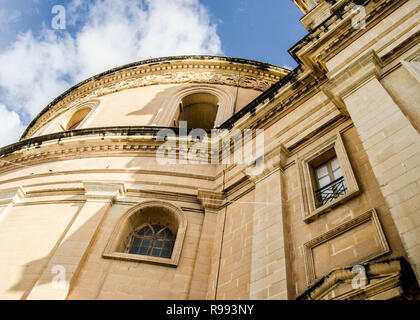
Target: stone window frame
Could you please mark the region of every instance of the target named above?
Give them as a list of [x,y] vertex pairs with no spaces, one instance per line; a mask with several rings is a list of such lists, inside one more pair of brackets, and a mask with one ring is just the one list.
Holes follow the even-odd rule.
[[[177,267],[178,266],[187,227],[187,219],[185,213],[179,208],[173,204],[161,201],[145,201],[135,206],[129,210],[122,216],[112,232],[102,255],[104,258],[148,263],[157,264],[173,267]],[[125,249],[127,245],[126,241],[132,232],[127,230],[129,229],[130,218],[137,214],[141,214],[141,210],[152,207],[159,207],[165,209],[173,215],[169,218],[177,221],[176,239],[173,248],[171,258],[166,258],[143,255],[133,254],[127,253]],[[140,225],[136,227],[141,227]]]
[[79,104],[66,110],[63,114],[59,116],[52,120],[37,131],[34,137],[51,133],[60,132],[64,130],[59,126],[67,122],[71,119],[74,114],[80,110],[87,108],[91,109],[91,110],[80,123],[75,130],[84,128],[93,120],[96,115],[100,110],[102,106],[100,100],[91,100]]
[[179,113],[179,106],[183,99],[187,96],[194,94],[206,93],[214,95],[218,98],[218,108],[214,126],[216,128],[233,115],[235,104],[235,98],[233,94],[224,88],[221,88],[217,86],[205,85],[189,85],[175,90],[162,104],[152,123],[153,126],[171,127],[174,126],[174,120],[176,120]]
[[390,248],[385,236],[384,232],[378,217],[376,210],[373,208],[366,212],[330,230],[303,244],[304,252],[304,260],[307,282],[308,286],[318,279],[316,279],[315,268],[313,254],[313,249],[318,246],[326,242],[367,222],[372,221],[375,227],[382,249],[359,261],[356,261],[354,264],[364,263],[379,257],[390,252]]
[[[301,157],[297,159],[299,183],[299,187],[301,196],[301,204],[304,222],[309,223],[319,218],[319,216],[329,211],[334,207],[343,203],[360,194],[360,190],[351,165],[340,133],[337,133]],[[317,188],[312,177],[312,170],[309,163],[323,154],[331,150],[334,149],[342,171],[347,188],[346,194],[335,199],[327,204],[317,207],[314,193]]]

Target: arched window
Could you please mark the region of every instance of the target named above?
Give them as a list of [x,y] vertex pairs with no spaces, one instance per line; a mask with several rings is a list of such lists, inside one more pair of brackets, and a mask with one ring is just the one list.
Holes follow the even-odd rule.
[[91,111],[91,109],[89,108],[83,108],[74,113],[73,115],[67,123],[66,127],[65,128],[66,131],[75,130]]
[[150,256],[166,258],[170,258],[171,256],[174,244],[176,238],[169,228],[166,226],[155,224],[149,224],[136,231],[130,236],[129,245],[126,251],[131,254],[147,255]]
[[[61,114],[57,116],[53,116],[42,125],[35,133],[32,137],[38,136],[51,133],[63,131],[73,130],[82,128],[86,128],[89,123],[100,110],[101,109],[101,105],[99,100],[90,100],[73,107],[66,106],[67,110]],[[31,135],[27,136],[31,138]]]
[[116,225],[104,250],[103,257],[107,258],[159,264],[176,267],[180,258],[182,246],[187,228],[187,220],[185,215],[181,209],[169,203],[160,201],[147,201],[134,207],[121,217],[120,222]]
[[194,129],[198,128],[206,130],[214,128],[214,126],[218,109],[218,98],[212,94],[206,93],[195,93],[187,96],[183,98],[179,106],[180,109],[178,121],[187,121],[187,127]]

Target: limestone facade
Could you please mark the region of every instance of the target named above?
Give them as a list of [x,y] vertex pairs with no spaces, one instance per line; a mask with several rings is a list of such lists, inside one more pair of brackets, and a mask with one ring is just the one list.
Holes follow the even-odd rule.
[[[310,32],[288,51],[300,64],[294,71],[263,63],[233,58],[202,56],[169,57],[139,62],[102,73],[75,86],[50,103],[28,127],[20,141],[0,149],[0,299],[402,299],[419,299],[418,284],[420,280],[420,86],[419,2],[415,0],[372,0],[363,2],[363,25],[360,24],[360,0],[294,0],[305,15],[301,20]],[[140,225],[163,224],[176,235],[170,258],[129,254],[129,237]],[[178,118],[187,106],[184,98],[194,96],[190,105],[201,104],[195,100],[212,94],[217,101],[212,135],[200,141],[183,134]],[[341,172],[340,178],[321,188],[318,174],[319,168],[337,158],[339,170],[329,164],[329,173]],[[201,154],[192,161],[185,159],[186,152],[219,146],[219,138],[228,135],[229,143],[209,154]],[[246,151],[252,150],[252,157],[246,161],[234,161],[235,138],[239,135]],[[161,164],[156,157],[164,144],[171,145],[166,154],[171,161]],[[356,287],[353,282],[361,275],[354,270],[363,270],[365,285]],[[326,200],[322,192],[338,187],[332,199]],[[170,129],[175,134],[159,140],[161,132]],[[214,155],[219,161],[205,162]]]

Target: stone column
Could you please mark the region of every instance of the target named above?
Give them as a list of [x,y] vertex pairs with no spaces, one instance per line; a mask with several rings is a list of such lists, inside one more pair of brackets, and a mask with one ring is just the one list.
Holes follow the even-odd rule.
[[420,280],[420,168],[420,136],[412,124],[382,85],[380,79],[382,68],[382,62],[375,52],[371,51],[329,81],[324,88],[325,92],[346,112],[350,115],[364,147],[381,191],[385,199],[407,254],[409,261],[414,269],[418,280]]
[[286,265],[286,257],[284,231],[285,199],[283,184],[284,179],[282,165],[283,167],[286,157],[286,150],[280,146],[276,146],[270,151],[265,153],[264,168],[248,168],[245,172],[248,176],[255,184],[255,197],[253,225],[251,279],[250,290],[250,299],[279,299],[284,300],[288,299]]
[[205,211],[196,260],[193,273],[189,297],[190,300],[202,300],[211,298],[208,296],[209,278],[212,264],[212,252],[215,241],[217,219],[217,215],[220,207],[223,203],[224,199],[223,193],[211,191],[212,190],[198,190],[198,197]]
[[111,207],[114,201],[125,192],[124,185],[116,183],[94,182],[84,182],[86,197],[86,202],[67,232],[51,258],[46,268],[26,299],[55,299],[59,300],[66,299],[69,293],[72,283],[76,278],[83,262],[94,240],[97,231],[104,217]]

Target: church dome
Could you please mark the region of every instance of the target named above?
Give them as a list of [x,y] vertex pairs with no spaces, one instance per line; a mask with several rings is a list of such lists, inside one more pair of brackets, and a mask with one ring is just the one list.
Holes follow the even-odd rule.
[[178,56],[153,59],[128,64],[96,75],[74,86],[52,101],[31,123],[23,134],[22,139],[30,138],[58,132],[89,128],[150,126],[169,127],[176,126],[179,120],[189,120],[192,127],[202,126],[206,129],[217,127],[288,73],[287,69],[260,62],[235,58],[212,56]]

